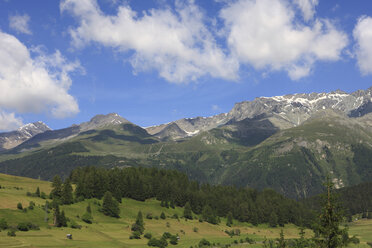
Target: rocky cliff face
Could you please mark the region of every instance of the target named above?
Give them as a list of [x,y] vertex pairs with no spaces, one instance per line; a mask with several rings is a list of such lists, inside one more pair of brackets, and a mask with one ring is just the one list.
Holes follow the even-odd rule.
[[285,129],[297,126],[301,124],[320,111],[329,109],[349,117],[360,117],[372,112],[372,87],[366,90],[360,90],[349,94],[342,91],[336,91],[328,93],[293,94],[289,95],[269,97],[261,97],[257,98],[252,101],[245,101],[236,104],[230,112],[209,117],[185,118],[170,123],[152,127],[146,129],[150,134],[164,138],[176,138],[157,135],[165,128],[175,123],[177,124],[179,128],[185,132],[184,137],[190,136],[233,122],[262,117],[269,120],[273,125],[279,129]]
[[10,149],[16,146],[33,137],[38,134],[42,133],[46,131],[51,130],[47,125],[42,122],[38,121],[40,122],[30,123],[25,125],[14,131],[4,133],[0,133],[0,150],[3,150]]

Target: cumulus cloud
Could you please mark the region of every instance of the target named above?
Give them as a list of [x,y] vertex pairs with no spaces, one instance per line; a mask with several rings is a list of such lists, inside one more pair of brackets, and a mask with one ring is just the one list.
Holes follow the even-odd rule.
[[303,14],[304,20],[307,21],[311,20],[314,17],[315,13],[315,7],[318,5],[319,1],[317,0],[294,0],[294,3],[298,5],[298,6],[301,10]]
[[68,92],[71,85],[71,80],[68,74],[81,67],[78,62],[68,62],[58,50],[54,54],[48,55],[44,53],[39,49],[29,49],[15,37],[9,34],[0,31],[0,109],[5,109],[14,111],[18,113],[39,113],[44,112],[51,113],[54,117],[61,118],[78,113],[79,110],[77,102]]
[[241,62],[252,66],[256,69],[286,70],[291,78],[295,80],[308,75],[311,71],[313,66],[316,61],[335,61],[340,59],[341,53],[348,43],[347,35],[343,32],[336,29],[334,25],[328,20],[324,19],[321,20],[317,19],[310,23],[301,24],[296,22],[294,6],[288,2],[281,0],[238,0],[222,10],[220,16],[225,20],[228,39],[228,45],[233,53]]
[[159,9],[152,9],[147,12],[141,13],[134,12],[128,5],[121,5],[118,9],[116,15],[107,15],[102,12],[95,0],[63,0],[60,6],[62,11],[68,11],[79,20],[79,27],[69,30],[75,47],[80,47],[92,42],[116,49],[122,52],[133,52],[130,62],[135,72],[155,69],[159,72],[160,76],[171,82],[186,82],[195,80],[205,75],[232,80],[236,79],[239,63],[233,59],[227,56],[221,48],[216,43],[213,35],[208,29],[204,22],[204,16],[198,7],[191,1],[187,3],[176,2],[176,7],[173,11],[169,8]]
[[13,29],[19,33],[29,34],[33,34],[32,33],[29,27],[29,23],[30,19],[29,15],[25,14],[23,15],[19,15],[9,16],[9,27]]
[[22,119],[18,117],[15,116],[15,113],[8,113],[4,111],[0,110],[0,130],[5,131],[14,130],[23,125]]
[[[126,55],[131,54],[130,61],[135,73],[141,71],[154,70],[158,71],[160,76],[171,82],[188,82],[207,75],[212,77],[233,80],[238,79],[240,65],[251,66],[266,73],[270,71],[287,71],[290,78],[296,80],[309,75],[313,69],[315,63],[319,61],[339,61],[342,52],[348,43],[347,35],[335,27],[330,20],[315,18],[315,9],[319,0],[245,0],[225,1],[218,17],[214,19],[208,19],[205,14],[192,0],[186,1],[176,0],[175,8],[167,7],[160,9],[153,9],[140,13],[135,12],[126,4],[119,6],[115,15],[106,15],[99,7],[96,0],[62,0],[60,7],[62,12],[68,12],[78,20],[78,25],[69,30],[74,47],[81,48],[91,43],[113,48],[115,52],[120,52]],[[298,12],[303,16],[303,21],[297,18]],[[222,23],[217,28],[216,22]]]
[[353,31],[353,35],[356,42],[356,52],[357,62],[361,72],[365,75],[372,74],[372,21],[372,17],[366,16],[362,16],[364,17],[359,18],[358,22],[355,27]]

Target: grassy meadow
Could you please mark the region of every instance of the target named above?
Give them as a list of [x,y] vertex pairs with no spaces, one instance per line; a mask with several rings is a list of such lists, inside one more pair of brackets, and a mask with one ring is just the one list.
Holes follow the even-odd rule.
[[[0,247],[105,247],[147,247],[148,240],[142,236],[142,239],[129,239],[131,232],[130,228],[139,210],[143,213],[145,225],[145,233],[151,233],[153,237],[160,238],[165,231],[174,234],[178,234],[180,238],[178,245],[169,245],[169,247],[188,247],[196,245],[203,237],[214,244],[232,244],[237,247],[262,247],[262,241],[266,238],[278,238],[281,228],[270,228],[266,225],[253,226],[247,223],[239,223],[235,221],[232,227],[225,226],[226,220],[222,219],[220,225],[214,225],[196,220],[189,220],[172,218],[175,214],[182,217],[183,209],[178,207],[174,209],[161,207],[159,201],[153,199],[142,202],[124,198],[120,207],[120,218],[107,217],[98,211],[102,201],[93,199],[61,207],[65,212],[66,217],[81,225],[82,229],[74,229],[69,227],[57,228],[52,226],[52,211],[47,215],[49,220],[45,222],[46,214],[43,206],[46,200],[36,197],[25,196],[27,192],[35,193],[37,186],[42,192],[49,193],[51,183],[49,182],[0,174],[0,219],[4,218],[11,227],[23,222],[30,222],[39,226],[41,230],[34,230],[25,232],[17,231],[15,237],[9,237],[6,230],[0,231]],[[362,243],[350,247],[369,247],[365,242],[372,242],[372,221],[362,220],[350,224],[350,233],[358,235]],[[299,230],[295,225],[286,225],[283,229],[286,238],[297,238]],[[80,219],[89,203],[92,206],[93,224],[86,224]],[[30,201],[34,201],[36,205],[34,209],[26,212],[17,209],[17,203],[21,202],[23,207],[27,207]],[[240,236],[229,237],[224,231],[233,229],[240,229]],[[241,238],[243,241],[247,237],[254,239],[257,244],[240,243]],[[161,212],[165,213],[167,219],[154,219],[160,216]],[[145,219],[148,213],[152,213],[153,219]],[[66,239],[66,234],[72,234],[73,240]],[[312,231],[306,230],[306,236],[310,237]],[[239,244],[234,244],[235,239]]]

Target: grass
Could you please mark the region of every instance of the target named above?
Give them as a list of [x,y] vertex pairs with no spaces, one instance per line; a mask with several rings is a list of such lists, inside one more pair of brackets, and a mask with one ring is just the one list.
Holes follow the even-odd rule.
[[[131,232],[130,228],[139,210],[143,213],[145,224],[145,233],[149,232],[155,237],[160,238],[164,232],[169,232],[180,236],[179,244],[175,247],[187,248],[198,244],[203,237],[212,243],[231,244],[235,240],[239,241],[248,237],[256,240],[257,244],[249,245],[245,243],[236,245],[236,247],[262,247],[261,241],[265,238],[278,238],[281,228],[270,228],[266,225],[253,226],[248,223],[235,222],[232,228],[225,226],[226,220],[222,218],[220,225],[214,225],[204,222],[200,222],[196,219],[192,220],[170,218],[175,214],[182,217],[183,209],[178,207],[174,209],[161,207],[159,201],[152,199],[142,202],[124,198],[122,204],[120,204],[121,218],[113,218],[103,215],[99,210],[102,201],[93,199],[61,207],[65,212],[67,217],[81,225],[82,229],[62,228],[56,228],[52,226],[52,213],[48,214],[49,222],[44,222],[45,212],[42,206],[45,202],[44,199],[26,196],[26,191],[35,192],[37,185],[43,191],[49,193],[50,189],[50,182],[11,176],[0,174],[0,215],[0,219],[5,218],[9,225],[15,226],[21,222],[31,222],[40,226],[39,231],[16,232],[17,237],[7,237],[7,231],[0,232],[0,247],[119,247],[147,247],[147,239],[143,238],[137,240],[129,239]],[[354,222],[350,227],[350,233],[358,235],[363,243],[352,247],[368,247],[365,242],[372,242],[372,221],[362,221]],[[298,228],[293,225],[286,225],[283,229],[286,238],[298,238]],[[93,224],[87,224],[80,219],[89,203],[92,207]],[[36,207],[32,210],[25,212],[16,209],[16,204],[21,201],[25,207],[30,200],[36,202]],[[239,228],[242,235],[230,238],[224,231]],[[153,217],[160,216],[161,212],[165,213],[166,219],[145,219],[147,213],[152,213]],[[73,240],[68,240],[65,234],[72,234]],[[311,232],[307,229],[306,236],[311,237]]]

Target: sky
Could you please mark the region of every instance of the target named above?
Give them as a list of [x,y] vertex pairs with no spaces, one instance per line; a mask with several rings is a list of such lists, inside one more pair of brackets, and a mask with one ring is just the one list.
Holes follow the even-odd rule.
[[155,0],[0,0],[0,131],[10,131],[30,122],[43,121],[54,130],[87,121],[97,114],[117,113],[135,124],[145,127],[160,124],[187,117],[209,116],[230,111],[236,102],[248,101],[261,96],[273,96],[297,93],[330,92],[339,89],[350,93],[359,89],[366,89],[372,86],[372,1],[366,0]]

